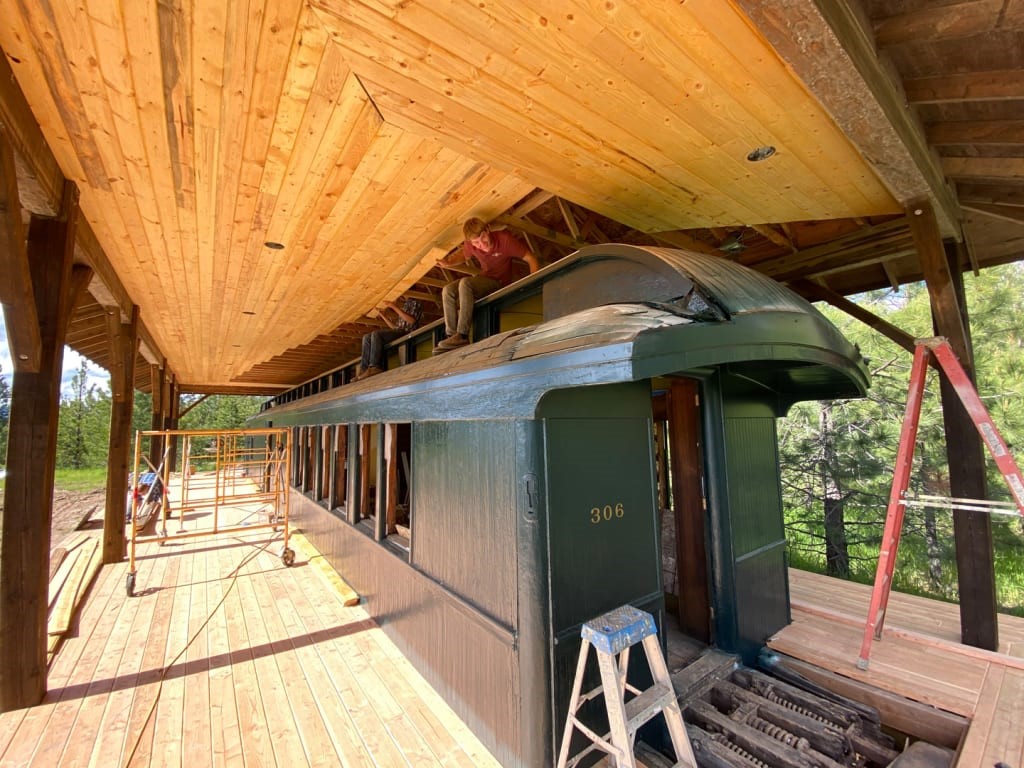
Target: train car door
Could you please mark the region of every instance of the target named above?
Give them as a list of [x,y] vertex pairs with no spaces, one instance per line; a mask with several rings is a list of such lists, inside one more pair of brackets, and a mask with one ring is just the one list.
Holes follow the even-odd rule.
[[542,417],[546,489],[553,724],[558,735],[564,723],[578,656],[581,623],[627,602],[652,613],[660,626],[663,606],[654,483],[653,444],[649,386],[647,381],[555,391],[545,396],[537,413]]

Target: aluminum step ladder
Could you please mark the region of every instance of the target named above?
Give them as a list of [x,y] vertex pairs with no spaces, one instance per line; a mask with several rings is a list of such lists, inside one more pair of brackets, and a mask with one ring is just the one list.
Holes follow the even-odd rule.
[[[906,507],[912,505],[994,512],[1008,511],[1024,516],[1024,484],[1021,473],[1005,441],[996,427],[970,379],[959,362],[951,346],[944,337],[917,340],[908,390],[908,396],[900,438],[877,569],[857,667],[863,671],[868,668],[872,639],[881,639]],[[932,357],[959,397],[1008,486],[1015,504],[982,500],[960,499],[939,500],[935,497],[926,497],[929,501],[913,500],[906,497],[912,465],[928,365]]]
[[[664,713],[679,768],[696,768],[697,764],[686,731],[681,712],[658,639],[654,619],[650,614],[626,604],[583,624],[581,632],[582,642],[557,768],[571,768],[596,749],[609,753],[616,768],[637,768],[634,745],[637,730],[659,713]],[[626,681],[630,648],[638,643],[642,644],[654,681],[652,687],[641,691]],[[577,715],[582,705],[602,694],[604,695],[610,731],[602,737],[580,721]],[[589,652],[592,646],[600,669],[602,684],[588,692],[581,693]],[[574,730],[580,730],[592,743],[570,759],[568,754]],[[635,696],[625,701],[627,691]]]

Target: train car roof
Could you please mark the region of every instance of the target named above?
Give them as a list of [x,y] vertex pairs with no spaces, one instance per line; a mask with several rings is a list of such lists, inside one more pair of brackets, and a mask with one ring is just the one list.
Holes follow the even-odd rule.
[[[545,283],[545,303],[568,313],[537,325],[491,336],[466,347],[397,368],[377,376],[267,409],[258,416],[280,426],[289,423],[532,418],[543,395],[552,390],[640,380],[673,375],[703,376],[723,368],[774,398],[780,415],[796,401],[864,395],[869,382],[861,355],[814,307],[781,285],[739,265],[704,255],[667,249],[614,245],[583,248],[565,272]],[[577,285],[593,285],[594,272],[603,272],[601,285],[608,285],[609,272],[622,271],[641,278],[612,280],[619,291],[606,292],[616,302],[585,308],[572,307]],[[628,300],[639,289],[647,300]]]

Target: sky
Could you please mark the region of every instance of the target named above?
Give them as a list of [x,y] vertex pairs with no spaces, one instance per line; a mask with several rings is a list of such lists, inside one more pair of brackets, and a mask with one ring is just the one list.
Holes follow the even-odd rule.
[[[69,394],[72,377],[77,373],[81,365],[83,358],[71,349],[65,346],[63,361],[63,369],[61,387],[62,394]],[[0,366],[2,366],[2,375],[9,385],[13,385],[13,372],[14,368],[8,345],[3,313],[0,311]],[[109,374],[103,369],[86,360],[89,372],[89,386],[95,385],[98,389],[109,391]]]

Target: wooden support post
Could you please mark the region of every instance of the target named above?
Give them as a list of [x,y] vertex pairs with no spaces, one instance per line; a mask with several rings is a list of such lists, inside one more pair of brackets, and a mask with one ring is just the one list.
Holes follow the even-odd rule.
[[[937,334],[946,338],[971,381],[975,381],[973,361],[962,279],[955,244],[946,251],[940,238],[938,224],[930,203],[922,201],[908,207],[908,216],[931,300],[933,320]],[[986,513],[959,510],[953,514],[961,619],[961,637],[964,644],[991,650],[998,649],[997,607],[990,517]],[[945,375],[939,378],[950,478],[950,496],[960,498],[986,498],[986,489],[983,445],[970,417]]]
[[108,315],[108,329],[110,336],[112,370],[110,371],[112,392],[110,429],[108,447],[108,466],[103,544],[103,564],[120,563],[126,555],[125,516],[129,471],[133,442],[131,423],[134,398],[134,384],[135,362],[138,345],[138,308],[134,306],[129,324],[121,323],[119,311]]
[[[166,430],[165,383],[166,359],[162,365],[150,364],[151,414],[151,431],[157,431]],[[149,461],[155,467],[159,466],[163,456],[163,436],[150,436],[150,446]]]
[[[165,430],[177,430],[179,426],[180,394],[176,380],[173,376],[168,380],[167,387],[166,407],[167,417],[165,424]],[[167,438],[169,442],[168,461],[168,468],[171,473],[177,471],[178,435],[171,435]],[[188,472],[187,461],[183,461],[182,472]]]
[[710,642],[710,611],[705,522],[701,472],[702,462],[699,444],[700,427],[697,382],[690,379],[672,379],[669,389],[667,407],[667,420],[672,479],[671,483],[676,530],[676,562],[678,578],[679,620],[680,628],[689,635],[705,642]]
[[66,183],[61,215],[58,219],[31,218],[27,239],[28,271],[39,324],[40,362],[37,372],[15,370],[10,412],[7,474],[0,528],[0,711],[4,712],[40,704],[46,690],[47,624],[50,533],[60,389],[64,342],[75,301],[93,274],[88,267],[72,267],[75,225],[78,214],[78,191],[73,183]]

